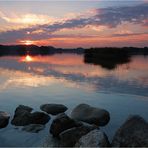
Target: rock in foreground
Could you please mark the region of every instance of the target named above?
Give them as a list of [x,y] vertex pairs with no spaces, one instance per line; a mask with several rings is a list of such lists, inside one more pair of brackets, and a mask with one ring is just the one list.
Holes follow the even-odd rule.
[[138,116],[134,115],[136,116],[133,116],[129,117],[126,121],[117,131],[114,137],[112,142],[112,146],[117,147],[148,147],[148,124],[142,117]]
[[27,106],[21,105],[20,105],[16,108],[14,116],[11,122],[12,125],[21,126],[27,125],[31,122],[29,121],[30,119],[31,112],[33,109],[32,108]]
[[89,133],[81,137],[77,143],[76,143],[75,147],[106,147],[110,146],[108,139],[106,135],[106,134],[101,131],[97,129],[90,131]]
[[65,131],[60,134],[60,146],[63,147],[71,147],[75,146],[75,145],[82,136],[85,135],[92,130],[96,129],[97,128],[96,126],[88,125],[82,125],[78,127],[74,127]]
[[33,112],[35,113],[31,113],[30,118],[30,123],[33,124],[43,124],[43,125],[47,123],[50,119],[50,116],[46,114],[43,112]]
[[4,128],[8,125],[10,116],[7,112],[0,111],[0,128]]
[[41,105],[40,108],[43,112],[44,111],[49,114],[56,115],[60,113],[62,113],[66,111],[67,109],[67,107],[61,104],[43,104],[45,105]]
[[15,113],[16,114],[18,115],[23,113],[24,112],[30,112],[34,109],[28,106],[22,105],[20,105],[16,108]]
[[15,114],[11,122],[12,125],[19,126],[23,126],[31,124],[45,124],[50,120],[50,116],[49,116],[46,114],[42,112],[37,112],[31,113],[32,110],[33,109],[27,106],[26,106],[21,105],[17,107],[15,111]]
[[50,128],[50,132],[54,137],[58,137],[60,133],[70,128],[75,127],[80,125],[72,119],[68,117],[65,113],[61,113],[63,114],[59,114],[53,121]]
[[85,104],[81,104],[76,107],[74,109],[71,114],[71,116],[73,119],[89,123],[90,124],[94,124],[96,125],[103,126],[107,124],[109,122],[110,118],[109,112],[103,109],[93,107],[89,105]]

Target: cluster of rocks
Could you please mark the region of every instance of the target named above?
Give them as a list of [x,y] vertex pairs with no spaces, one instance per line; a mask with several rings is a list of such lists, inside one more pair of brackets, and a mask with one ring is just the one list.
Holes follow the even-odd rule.
[[[15,126],[23,126],[22,130],[29,131],[27,132],[32,132],[36,133],[43,129],[44,129],[45,125],[51,118],[49,114],[54,115],[56,115],[60,113],[65,112],[68,108],[65,106],[61,104],[44,104],[40,106],[40,109],[43,111],[38,111],[32,112],[33,110],[34,109],[28,106],[20,105],[15,109],[15,112],[13,117],[11,121],[11,124]],[[7,113],[6,112],[0,111],[0,128],[4,128],[8,125],[10,117],[11,116]]]
[[[50,127],[49,131],[52,135],[54,139],[58,140],[58,146],[61,147],[118,147],[148,147],[148,123],[141,117],[137,115],[129,117],[122,126],[118,129],[113,138],[112,142],[109,142],[107,135],[100,129],[102,125],[103,126],[107,125],[110,119],[110,115],[109,112],[103,109],[93,107],[87,104],[80,104],[74,108],[69,117],[65,112],[68,108],[61,104],[45,104],[40,106],[41,112],[32,112],[33,109],[31,107],[20,105],[16,108],[14,116],[12,120],[11,119],[11,124],[18,126],[23,126],[22,130],[36,132],[38,132],[44,128],[46,123],[51,119],[49,114],[53,115],[57,115],[53,120]],[[9,121],[10,115],[5,112],[0,112],[0,128],[3,128],[7,126]]]
[[109,112],[103,109],[93,107],[89,105],[85,104],[81,104],[76,107],[75,107],[71,113],[70,117],[65,114],[66,113],[60,114],[53,120],[53,121],[50,128],[50,133],[55,137],[59,139],[59,146],[62,147],[140,147],[144,146],[147,147],[148,145],[148,123],[141,117],[137,115],[131,116],[127,119],[123,125],[118,129],[113,138],[112,142],[109,142],[107,135],[101,130],[101,126],[104,126],[109,122],[110,118]]
[[49,116],[43,112],[33,112],[32,114],[32,111],[33,109],[29,107],[21,105],[16,108],[14,116],[11,122],[12,125],[19,126],[23,126],[31,124],[45,124],[50,120],[50,116]]
[[[78,146],[83,146],[80,140],[84,141],[81,138],[90,132],[94,130],[98,131],[99,133],[99,137],[97,138],[103,138],[101,139],[97,139],[102,142],[99,142],[100,146],[104,144],[104,146],[108,146],[110,145],[107,137],[99,128],[99,126],[103,126],[107,124],[109,122],[110,118],[109,112],[103,109],[93,107],[89,105],[85,104],[81,104],[77,106],[76,106],[71,113],[70,117],[64,113],[58,114],[51,124],[50,131],[50,132],[53,136],[55,138],[59,139],[59,146],[62,147],[69,147]],[[104,140],[104,142],[101,141]]]

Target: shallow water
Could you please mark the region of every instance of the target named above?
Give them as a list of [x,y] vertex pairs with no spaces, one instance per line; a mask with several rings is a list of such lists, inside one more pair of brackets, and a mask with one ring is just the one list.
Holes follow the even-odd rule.
[[[50,103],[60,103],[64,104],[69,108],[67,112],[69,114],[75,106],[81,103],[87,103],[94,106],[106,109],[110,112],[111,118],[109,124],[102,128],[107,134],[110,140],[118,127],[122,124],[129,115],[134,114],[138,114],[148,120],[148,108],[147,110],[148,102],[148,57],[140,56],[134,56],[129,63],[119,65],[114,69],[110,70],[103,68],[99,65],[93,65],[84,63],[83,55],[69,54],[57,54],[55,55],[42,57],[38,56],[33,57],[29,56],[21,57],[0,57],[0,110],[6,111],[12,115],[13,115],[15,109],[19,104],[28,105],[34,108],[34,110],[40,110],[39,108],[41,104]],[[26,132],[21,130],[21,127],[17,128],[10,124],[5,128],[0,130],[0,146],[42,146],[48,138],[48,143],[52,145],[52,140],[49,134],[49,127],[52,121],[51,119],[45,129],[35,134]]]

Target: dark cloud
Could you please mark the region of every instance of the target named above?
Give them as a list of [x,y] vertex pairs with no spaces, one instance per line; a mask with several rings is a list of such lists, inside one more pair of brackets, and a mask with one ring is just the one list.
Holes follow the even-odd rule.
[[[132,23],[141,24],[143,25],[145,20],[148,19],[148,4],[141,4],[141,5],[130,7],[132,6],[128,7],[123,7],[109,8],[101,9],[101,11],[98,8],[97,12],[98,11],[98,15],[94,16],[94,18],[97,18],[101,20],[96,23],[100,24],[105,25],[109,27],[115,27],[123,22],[128,22]],[[102,13],[100,15],[99,12],[101,12]]]
[[[17,30],[13,30],[0,33],[0,42],[2,43],[12,41],[10,42],[15,42],[16,40],[29,39],[27,38],[34,40],[44,39],[48,38],[53,37],[52,33],[61,29],[68,28],[66,29],[76,28],[80,28],[88,25],[103,26],[101,25],[111,28],[117,27],[119,25],[123,22],[128,22],[136,24],[147,25],[148,13],[148,4],[146,3],[144,4],[143,4],[135,6],[115,7],[104,8],[100,9],[96,9],[94,15],[90,17],[91,16],[83,16],[67,20],[63,22],[53,23],[55,24],[49,25],[49,24],[34,26],[30,28],[28,28]],[[26,32],[29,31],[31,32],[39,29],[41,29],[45,32],[38,34],[33,34],[27,35]]]

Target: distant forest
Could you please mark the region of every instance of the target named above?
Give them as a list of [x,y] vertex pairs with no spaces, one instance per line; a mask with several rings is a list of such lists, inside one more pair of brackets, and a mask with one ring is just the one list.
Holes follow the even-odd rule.
[[87,63],[91,64],[100,65],[104,68],[111,69],[113,69],[117,67],[117,65],[122,64],[124,64],[130,62],[132,56],[137,55],[144,55],[144,56],[148,55],[148,49],[147,47],[143,48],[128,47],[120,48],[113,48],[109,47],[111,48],[96,48],[86,49],[84,53],[84,62]]
[[105,68],[110,69],[112,69],[116,68],[119,64],[123,64],[128,63],[133,55],[144,55],[144,56],[148,55],[148,49],[147,47],[143,48],[128,47],[118,48],[109,47],[99,48],[93,48],[87,49],[81,48],[71,49],[55,48],[51,46],[41,46],[41,47],[33,45],[18,45],[8,46],[0,45],[0,56],[21,56],[28,55],[28,54],[33,56],[34,55],[52,55],[58,53],[68,53],[83,54],[84,60],[85,63],[90,64],[100,65]]
[[148,53],[148,47],[141,48],[131,47],[115,48],[111,47],[95,48],[86,49],[82,48],[66,49],[61,48],[57,48],[50,46],[39,46],[41,47],[34,45],[14,45],[8,46],[4,45],[0,45],[0,56],[9,55],[24,55],[28,54],[33,55],[48,55],[58,53],[72,53],[83,54],[83,53],[87,56],[94,57],[98,55],[106,55],[104,56],[111,55],[122,55],[126,54],[130,55],[143,54],[147,55]]
[[71,49],[56,48],[51,46],[39,46],[41,47],[34,45],[12,45],[10,46],[0,45],[0,56],[11,55],[20,55],[20,56],[28,54],[33,55],[49,55],[57,53],[75,53],[80,54],[84,53],[84,49],[83,48]]

